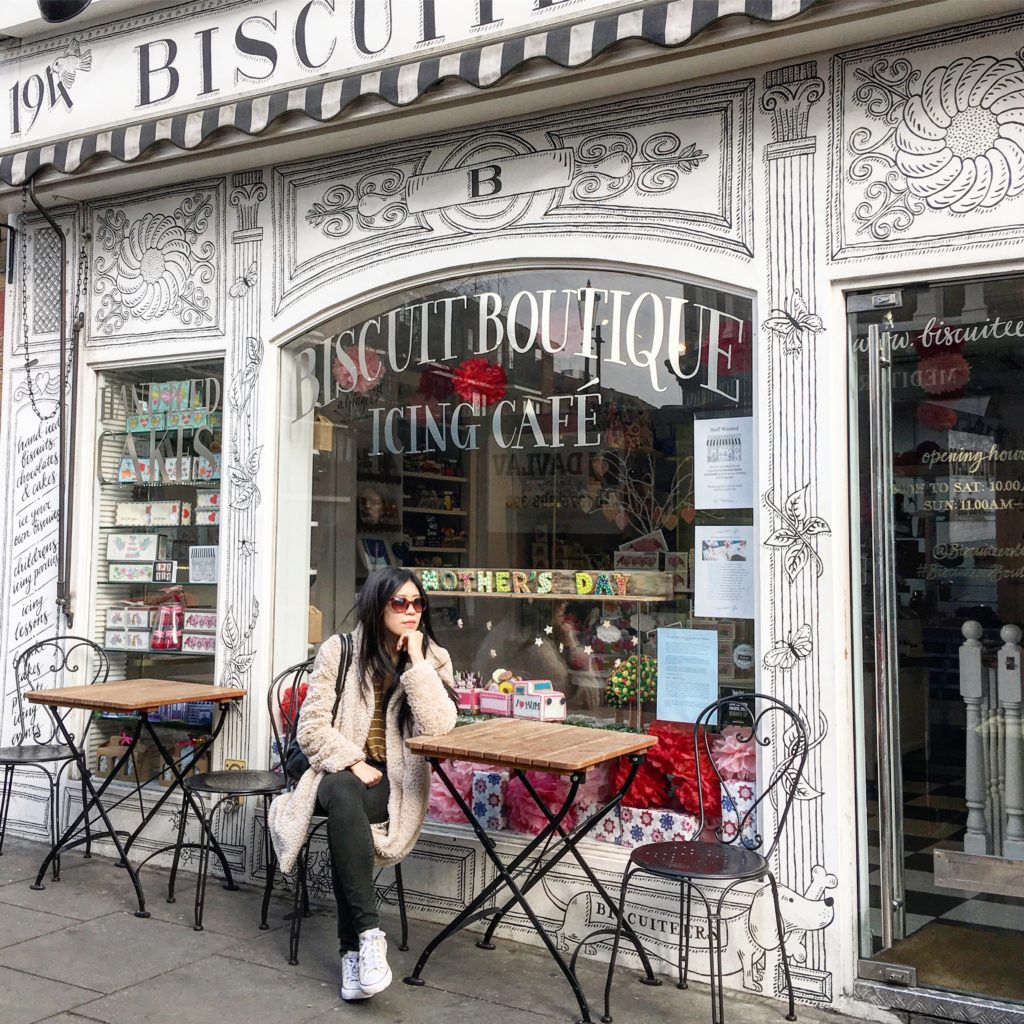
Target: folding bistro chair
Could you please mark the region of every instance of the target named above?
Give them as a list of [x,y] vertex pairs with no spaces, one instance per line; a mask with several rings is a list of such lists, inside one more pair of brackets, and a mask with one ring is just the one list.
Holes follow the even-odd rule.
[[[251,796],[263,798],[265,823],[271,798],[288,789],[288,780],[283,770],[246,769],[214,771],[186,776],[183,784],[196,798],[202,810],[207,828],[200,828],[199,843],[184,843],[189,804],[183,798],[179,821],[178,838],[175,846],[168,888],[167,902],[175,903],[175,887],[181,852],[186,847],[197,849],[199,854],[195,897],[194,930],[202,930],[210,855],[209,837],[217,811],[228,801]],[[283,751],[278,723],[284,696],[288,691],[298,695],[300,685],[312,664],[311,659],[285,669],[274,678],[267,696],[267,704],[276,751]],[[268,928],[267,917],[276,869],[276,858],[270,838],[269,829],[264,828],[263,850],[267,873],[261,910],[260,931]],[[207,800],[212,802],[208,811]]]
[[[738,783],[722,778],[711,757],[709,728],[715,726],[726,708],[744,714],[737,736],[738,742],[755,744],[763,750],[771,749],[770,773],[760,795],[744,813],[734,812],[733,828],[725,829],[725,822],[715,828],[714,841],[699,841],[707,825],[703,808],[693,840],[654,843],[634,848],[624,871],[620,893],[618,926],[592,933],[582,941],[587,942],[598,934],[615,934],[605,987],[604,1023],[611,1022],[610,995],[628,889],[633,875],[644,874],[680,883],[680,925],[677,967],[679,988],[686,989],[690,942],[691,902],[695,894],[703,906],[708,925],[708,950],[713,1024],[724,1024],[721,925],[723,905],[730,892],[742,882],[767,879],[772,899],[782,969],[788,994],[788,1022],[797,1019],[777,883],[769,865],[782,833],[801,782],[808,751],[806,722],[790,707],[773,696],[754,694],[720,699],[702,710],[695,724],[693,736],[698,793],[701,786],[701,745],[706,762],[711,762],[722,790],[724,808],[734,807]],[[757,827],[757,811],[768,799],[775,812],[774,836],[767,842]]]
[[[59,795],[61,776],[75,761],[75,753],[59,736],[55,715],[64,723],[73,710],[52,708],[49,716],[23,698],[27,691],[106,682],[109,672],[109,661],[103,649],[85,637],[65,636],[37,642],[17,656],[13,665],[15,680],[15,706],[18,724],[12,745],[0,747],[0,765],[5,771],[0,795],[0,856],[2,851],[13,791],[14,775],[18,769],[36,770],[46,777],[49,789],[49,824],[52,848],[56,847],[59,831]],[[85,818],[83,839],[74,843],[85,842],[85,857],[91,857],[91,839],[90,822]],[[60,853],[52,860],[52,879],[57,882],[60,877]],[[77,744],[84,745],[91,722],[90,717]],[[82,781],[83,807],[88,800],[84,776]]]

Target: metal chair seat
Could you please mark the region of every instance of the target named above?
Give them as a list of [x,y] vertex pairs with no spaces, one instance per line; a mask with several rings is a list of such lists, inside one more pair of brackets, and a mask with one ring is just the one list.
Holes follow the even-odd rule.
[[765,857],[753,850],[715,843],[670,841],[644,845],[633,850],[630,862],[646,872],[666,879],[718,879],[741,880],[761,877],[769,870]]
[[65,744],[39,744],[33,745],[0,747],[0,764],[15,765],[25,764],[31,762],[53,762],[63,760],[71,760],[74,756],[70,747]]
[[188,789],[197,792],[223,796],[234,795],[262,795],[278,793],[286,789],[287,781],[283,773],[264,770],[228,770],[211,772],[185,777],[184,784]]

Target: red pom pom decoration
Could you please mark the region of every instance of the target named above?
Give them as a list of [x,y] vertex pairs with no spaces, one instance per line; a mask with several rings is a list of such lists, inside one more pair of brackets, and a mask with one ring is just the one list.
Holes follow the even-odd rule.
[[332,376],[341,389],[346,392],[354,391],[360,394],[366,394],[378,387],[384,375],[383,365],[378,355],[370,349],[365,349],[362,358],[357,346],[352,346],[345,349],[346,354],[356,368],[356,375],[354,379],[351,372],[336,356],[332,364]]
[[429,364],[421,371],[417,392],[426,399],[434,399],[440,402],[452,394],[453,387],[452,379],[453,375],[451,370],[438,364]]
[[490,363],[482,357],[474,357],[461,363],[454,374],[453,383],[456,392],[465,401],[474,403],[484,407],[500,401],[507,392],[507,374],[502,367]]

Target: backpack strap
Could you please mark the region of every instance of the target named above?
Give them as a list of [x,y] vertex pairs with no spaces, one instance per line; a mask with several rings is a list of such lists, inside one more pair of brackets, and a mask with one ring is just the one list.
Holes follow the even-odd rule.
[[338,673],[336,683],[336,695],[331,720],[332,724],[336,720],[346,676],[352,661],[353,651],[353,642],[351,634],[342,634],[339,636],[341,648]]

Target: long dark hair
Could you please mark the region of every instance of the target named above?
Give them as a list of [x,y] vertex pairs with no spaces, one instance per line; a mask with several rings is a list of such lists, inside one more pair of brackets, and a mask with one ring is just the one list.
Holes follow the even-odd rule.
[[[361,627],[361,639],[358,663],[358,670],[366,701],[372,701],[374,684],[379,680],[384,689],[383,708],[385,714],[398,678],[409,665],[408,653],[402,651],[397,664],[392,662],[383,622],[384,611],[391,597],[408,582],[413,583],[423,601],[423,609],[419,629],[424,635],[424,655],[432,644],[439,645],[431,624],[427,595],[417,575],[409,569],[398,567],[385,567],[371,572],[359,594],[355,608],[357,625]],[[410,731],[412,714],[404,697],[399,713],[399,725],[403,735]]]

